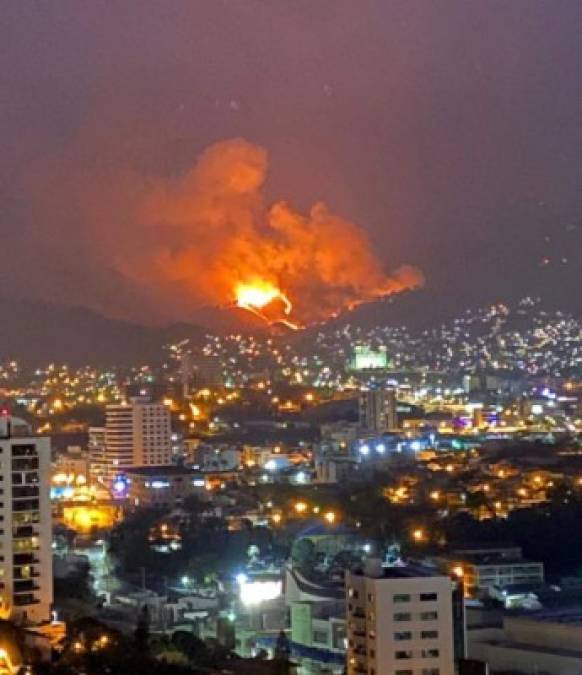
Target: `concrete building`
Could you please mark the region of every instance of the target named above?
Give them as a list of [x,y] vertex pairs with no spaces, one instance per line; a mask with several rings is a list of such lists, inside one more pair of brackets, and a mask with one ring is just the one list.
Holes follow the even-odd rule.
[[3,497],[0,507],[1,520],[0,539],[2,549],[0,559],[0,617],[22,624],[38,624],[49,620],[53,594],[52,561],[52,529],[49,490],[51,467],[50,439],[43,437],[34,437],[26,424],[15,418],[4,416],[0,419],[0,465]]
[[348,642],[347,675],[449,675],[454,671],[453,583],[449,577],[440,575],[421,567],[414,566],[385,568],[377,561],[370,560],[365,571],[346,573],[347,633]]
[[115,475],[132,467],[170,465],[172,460],[171,418],[169,409],[161,403],[154,403],[146,398],[134,397],[127,402],[106,406],[105,440],[102,461],[103,480],[111,481]]
[[357,468],[357,462],[353,457],[337,456],[326,456],[316,459],[314,463],[317,482],[324,483],[339,483],[353,476]]
[[341,582],[329,581],[318,583],[305,577],[299,569],[290,567],[286,569],[285,585],[285,602],[288,608],[291,626],[291,640],[292,658],[300,667],[299,672],[308,674],[315,673],[326,673],[330,675],[343,675],[345,666],[346,640],[346,630],[345,591]]
[[205,487],[206,483],[205,478],[200,472],[177,466],[170,465],[157,467],[150,466],[140,467],[134,467],[126,470],[126,474],[129,479],[128,495],[130,503],[136,506],[145,506],[172,507],[180,505],[188,496],[197,495],[202,498],[207,498],[208,492]]
[[543,563],[530,561],[523,558],[521,547],[515,546],[492,546],[480,545],[456,549],[443,558],[444,568],[457,576],[462,576],[466,596],[473,598],[491,596],[495,595],[495,589],[502,589],[508,587],[540,585],[544,584],[544,568]]
[[90,427],[88,431],[89,474],[90,483],[102,481],[105,475],[107,469],[105,445],[105,427]]
[[317,673],[324,672],[335,675],[343,675],[345,666],[346,640],[346,631],[345,608],[344,602],[328,602],[296,601],[291,604],[290,610],[291,632],[291,645],[294,660],[301,664],[301,672]]
[[578,607],[546,610],[530,615],[512,616],[503,617],[503,628],[476,628],[468,632],[469,657],[488,663],[491,672],[504,671],[535,675],[542,673],[549,675],[578,675],[582,670],[582,608]]
[[396,395],[394,389],[376,389],[362,392],[361,391],[359,403],[359,419],[360,427],[368,432],[381,433],[398,429],[398,421]]
[[60,475],[75,478],[81,476],[88,480],[90,471],[89,452],[78,446],[69,446],[66,451],[58,454],[55,459],[52,473],[56,476]]

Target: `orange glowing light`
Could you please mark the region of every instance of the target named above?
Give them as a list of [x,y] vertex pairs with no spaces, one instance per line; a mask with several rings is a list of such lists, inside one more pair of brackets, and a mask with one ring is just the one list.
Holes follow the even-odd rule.
[[[249,283],[238,283],[234,290],[235,302],[236,306],[248,310],[268,323],[282,323],[295,330],[300,327],[286,318],[290,315],[293,307],[291,302],[287,295],[276,285],[269,281],[259,279]],[[282,303],[283,313],[284,316],[274,321],[264,314],[262,310],[275,301]]]

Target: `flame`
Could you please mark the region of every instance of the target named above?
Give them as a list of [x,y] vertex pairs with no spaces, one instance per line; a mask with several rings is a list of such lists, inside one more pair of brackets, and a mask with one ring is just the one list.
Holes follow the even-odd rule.
[[[407,265],[388,272],[378,254],[389,259],[390,252],[373,245],[363,227],[334,213],[323,201],[299,211],[287,200],[267,201],[268,155],[264,148],[236,137],[210,146],[178,174],[167,177],[140,173],[132,167],[123,172],[76,172],[51,185],[48,206],[62,208],[63,219],[77,210],[87,225],[90,248],[101,269],[110,270],[91,305],[110,314],[127,318],[179,320],[204,307],[235,306],[254,313],[269,324],[284,324],[292,328],[316,325],[362,304],[423,285],[422,271]],[[383,235],[389,242],[388,229],[398,236],[399,223],[392,223]]]
[[[300,326],[286,318],[292,312],[293,306],[287,295],[277,286],[273,283],[268,281],[259,279],[248,283],[237,283],[234,293],[236,306],[247,310],[269,323],[281,323],[295,330],[299,329]],[[282,303],[282,311],[284,316],[279,316],[275,319],[270,318],[261,311],[276,300]]]
[[250,307],[255,309],[264,307],[274,300],[279,299],[283,300],[285,307],[285,313],[289,314],[292,308],[290,301],[281,290],[269,282],[265,281],[258,281],[251,283],[238,283],[235,289],[236,304],[240,307],[246,308]]

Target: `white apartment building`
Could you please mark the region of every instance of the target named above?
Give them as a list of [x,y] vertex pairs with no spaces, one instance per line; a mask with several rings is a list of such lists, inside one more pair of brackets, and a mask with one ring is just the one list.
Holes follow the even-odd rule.
[[372,432],[381,433],[398,429],[398,423],[396,393],[391,389],[375,389],[361,392],[359,403],[359,424],[362,429]]
[[[145,398],[137,397],[119,404],[114,404],[106,406],[106,419],[103,452],[99,455],[98,448],[94,449],[94,458],[99,457],[99,466],[104,480],[111,480],[119,473],[131,467],[144,466],[160,466],[172,464],[171,417],[169,409],[163,403],[154,403]],[[98,429],[94,435],[98,440]]]
[[38,624],[49,620],[53,598],[52,554],[52,529],[49,487],[51,467],[50,438],[32,436],[30,428],[21,420],[7,416],[1,416],[0,424],[0,618],[9,619],[19,624]]
[[451,579],[420,567],[412,566],[383,568],[379,561],[370,561],[365,571],[348,573],[346,577],[347,629],[348,648],[347,659],[347,675],[452,675],[454,671],[453,622],[453,585]]

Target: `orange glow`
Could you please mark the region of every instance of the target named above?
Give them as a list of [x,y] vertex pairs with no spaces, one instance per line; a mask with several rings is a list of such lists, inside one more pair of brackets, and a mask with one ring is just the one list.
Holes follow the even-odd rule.
[[278,297],[283,300],[285,304],[285,313],[289,314],[291,310],[291,303],[286,297],[275,285],[265,281],[259,281],[249,284],[241,283],[236,286],[235,293],[238,306],[243,307],[262,308]]
[[415,529],[412,534],[414,541],[419,542],[423,541],[425,537],[424,531],[423,530],[419,528],[420,529]]
[[87,533],[94,529],[112,528],[119,519],[117,507],[106,505],[96,505],[94,506],[68,506],[63,509],[62,522],[67,526],[77,532]]
[[[293,329],[298,329],[299,326],[285,318],[292,312],[292,303],[284,292],[273,283],[268,281],[259,279],[249,283],[238,283],[235,288],[234,293],[236,306],[247,310],[269,323],[282,323]],[[271,318],[261,311],[269,305],[277,301],[282,303],[282,315],[275,318]]]
[[[270,324],[284,324],[291,328],[305,326],[327,320],[362,303],[374,301],[394,293],[415,289],[423,284],[423,274],[415,268],[405,265],[388,274],[368,238],[366,229],[336,214],[321,201],[300,212],[284,199],[270,204],[264,191],[268,176],[268,157],[265,149],[239,138],[216,143],[205,150],[194,164],[173,178],[139,182],[133,199],[128,197],[128,241],[140,240],[144,245],[115,251],[118,271],[133,282],[151,289],[155,304],[167,315],[180,319],[187,312],[210,306],[238,307],[251,312]],[[101,211],[96,215],[95,232],[111,227],[112,215],[104,206],[105,216],[101,224]],[[154,226],[160,235],[151,239],[142,235]]]

